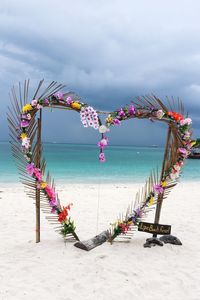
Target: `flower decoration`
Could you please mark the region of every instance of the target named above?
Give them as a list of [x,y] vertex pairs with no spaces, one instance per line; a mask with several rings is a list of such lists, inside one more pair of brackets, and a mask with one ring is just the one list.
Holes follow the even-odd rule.
[[[167,112],[163,108],[158,108],[154,106],[149,105],[136,107],[132,105],[129,105],[108,115],[105,121],[105,124],[108,128],[114,125],[119,125],[124,120],[132,118],[147,118],[151,120],[163,120],[169,123],[173,123],[179,133],[182,140],[182,147],[177,148],[178,157],[176,162],[166,170],[160,183],[154,185],[153,189],[147,197],[144,203],[140,206],[131,214],[126,217],[126,219],[122,220],[114,224],[114,228],[113,235],[110,240],[112,241],[118,234],[125,233],[131,229],[131,225],[135,226],[140,222],[143,213],[146,207],[150,206],[156,203],[156,199],[159,195],[163,195],[170,181],[175,181],[180,177],[181,168],[184,164],[184,160],[189,156],[193,143],[191,140],[191,135],[192,133],[190,129],[192,122],[191,118],[184,118],[184,116],[178,112],[172,111]],[[100,155],[103,153],[102,160],[105,161],[105,155],[103,152],[104,149],[102,139],[98,144],[101,150]]]
[[86,106],[88,107],[82,107],[80,113],[80,115],[81,121],[84,127],[88,127],[89,126],[95,128],[93,129],[98,129],[99,127],[98,117],[97,112],[90,106]]
[[69,214],[72,203],[64,207],[60,206],[55,189],[44,180],[42,170],[34,164],[31,149],[31,141],[28,135],[28,129],[31,121],[34,117],[37,111],[44,107],[63,106],[68,109],[79,112],[81,121],[84,127],[92,127],[100,130],[101,138],[97,145],[100,151],[99,158],[99,162],[105,162],[106,159],[104,151],[108,145],[108,139],[105,133],[109,131],[112,126],[120,125],[125,120],[136,118],[164,121],[172,125],[177,131],[182,144],[178,147],[176,155],[177,159],[164,173],[160,182],[156,183],[146,197],[145,201],[123,219],[114,223],[114,233],[111,240],[119,234],[126,234],[133,226],[137,226],[140,221],[143,217],[145,212],[145,208],[154,205],[159,197],[163,195],[170,182],[176,180],[180,177],[181,168],[184,164],[184,160],[189,156],[190,150],[193,145],[191,138],[192,133],[190,129],[192,120],[175,111],[167,111],[165,107],[162,103],[156,107],[150,104],[144,105],[137,105],[131,104],[108,114],[104,124],[103,125],[96,111],[90,106],[81,102],[74,96],[65,95],[60,91],[46,98],[42,99],[33,99],[30,104],[24,105],[21,112],[20,129],[17,127],[18,137],[21,141],[22,149],[27,162],[26,169],[27,173],[35,179],[37,188],[41,190],[47,196],[52,213],[58,214],[58,221],[62,224],[61,233],[64,237],[71,232],[77,240],[74,223]]
[[[22,150],[27,161],[26,170],[29,175],[35,178],[36,182],[36,187],[45,193],[48,198],[52,213],[58,213],[58,220],[62,225],[61,233],[65,236],[71,232],[77,240],[78,238],[75,232],[75,226],[73,220],[68,216],[71,204],[65,207],[61,208],[58,203],[56,194],[54,189],[48,183],[44,181],[43,176],[41,169],[34,165],[31,149],[31,142],[28,136],[28,128],[31,120],[38,110],[46,106],[50,107],[53,105],[63,105],[75,111],[80,112],[80,116],[82,123],[85,127],[90,126],[95,129],[99,129],[99,118],[97,113],[92,107],[85,104],[70,96],[66,97],[62,92],[57,92],[50,97],[43,99],[33,99],[30,104],[24,105],[22,109],[21,118],[20,124],[21,132],[18,137],[21,141]],[[106,137],[105,139],[101,141],[101,149],[105,148],[107,141]],[[105,158],[102,152],[100,159],[101,161],[105,161]]]

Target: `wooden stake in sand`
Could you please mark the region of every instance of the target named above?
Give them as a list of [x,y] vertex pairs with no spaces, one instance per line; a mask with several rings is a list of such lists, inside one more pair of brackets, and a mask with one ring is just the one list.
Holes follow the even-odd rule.
[[[40,170],[41,154],[41,150],[42,152],[41,145],[41,130],[42,116],[42,112],[40,109],[40,116],[38,119],[37,137],[37,147],[35,160],[35,164]],[[40,189],[37,188],[37,182],[35,182],[36,198],[36,235],[36,243],[40,242]]]

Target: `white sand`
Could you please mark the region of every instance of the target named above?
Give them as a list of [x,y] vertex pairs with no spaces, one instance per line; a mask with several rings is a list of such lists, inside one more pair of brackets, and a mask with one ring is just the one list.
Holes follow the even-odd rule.
[[[130,243],[118,242],[111,245],[107,243],[88,252],[75,248],[72,243],[65,245],[61,237],[56,233],[42,215],[41,243],[35,244],[35,222],[34,207],[31,200],[25,195],[23,185],[0,186],[3,193],[0,194],[1,200],[0,239],[1,243],[0,250],[0,300],[26,300],[36,299],[41,300],[98,299],[169,300],[200,300],[200,241],[199,237],[200,225],[200,191],[198,183],[180,183],[172,192],[169,198],[164,201],[161,222],[172,225],[172,233],[181,239],[183,246],[166,245],[162,247],[147,249],[142,246],[149,234],[137,232]],[[107,229],[109,222],[115,221],[117,215],[124,210],[134,197],[135,193],[138,189],[138,185],[121,185],[101,185],[99,191],[96,185],[58,186],[57,190],[64,204],[74,202],[73,215],[77,225],[77,230],[83,240],[91,237],[102,230]],[[99,203],[98,226],[97,223],[98,192],[100,194]],[[150,215],[149,221],[153,221],[153,215]]]

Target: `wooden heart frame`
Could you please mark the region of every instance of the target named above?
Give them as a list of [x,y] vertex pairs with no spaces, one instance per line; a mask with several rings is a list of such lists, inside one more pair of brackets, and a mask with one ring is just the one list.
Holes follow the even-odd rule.
[[[85,103],[81,102],[79,97],[74,92],[62,92],[64,86],[53,81],[40,95],[39,93],[43,84],[43,79],[39,84],[30,102],[28,94],[29,88],[29,80],[24,83],[23,87],[19,84],[18,93],[15,87],[12,88],[11,95],[11,107],[9,108],[8,119],[10,132],[12,152],[15,159],[20,175],[20,179],[27,189],[28,196],[35,200],[36,208],[36,242],[40,242],[40,209],[47,214],[48,221],[55,225],[58,232],[62,234],[65,240],[74,240],[78,241],[75,245],[80,248],[87,250],[91,249],[107,240],[111,242],[117,237],[123,236],[130,238],[134,230],[145,218],[147,214],[152,208],[156,208],[154,224],[159,224],[160,217],[163,199],[167,197],[172,188],[177,184],[181,169],[185,160],[190,153],[190,149],[194,144],[191,139],[191,125],[192,121],[189,117],[184,117],[184,109],[182,103],[179,101],[165,99],[166,104],[154,95],[135,98],[130,105],[119,109],[113,112],[95,111],[92,107]],[[161,172],[159,176],[158,171],[153,171],[147,181],[143,189],[137,193],[135,203],[130,205],[125,213],[120,215],[116,222],[112,223],[111,227],[91,240],[84,242],[80,242],[76,230],[75,224],[69,215],[71,203],[64,207],[61,206],[59,198],[55,190],[54,182],[48,172],[44,180],[46,163],[42,155],[41,126],[42,126],[42,108],[56,108],[68,110],[73,110],[79,113],[83,126],[87,127],[90,126],[99,131],[101,135],[101,139],[98,144],[100,151],[99,158],[100,162],[105,162],[105,157],[104,150],[108,145],[108,140],[105,134],[113,126],[119,125],[123,121],[136,118],[164,122],[168,125],[168,130]],[[105,124],[101,120],[101,115],[106,115]],[[155,232],[153,243],[161,243],[155,240],[157,235]],[[35,117],[39,111],[39,118]]]

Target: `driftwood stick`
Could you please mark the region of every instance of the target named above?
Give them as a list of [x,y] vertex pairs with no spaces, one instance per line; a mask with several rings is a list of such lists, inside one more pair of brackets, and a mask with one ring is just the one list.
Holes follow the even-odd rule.
[[[39,243],[40,241],[40,191],[35,185],[36,197],[36,243]],[[42,119],[41,121],[42,113],[40,109],[40,116],[38,119],[37,137],[37,142],[36,140],[37,146],[36,159],[35,163],[38,168],[40,168],[41,154],[41,125]]]
[[[160,177],[160,181],[162,181],[163,176],[166,170],[166,162],[168,158],[168,153],[170,144],[171,132],[171,127],[169,124],[167,136],[165,148],[165,151],[162,165],[162,169]],[[157,224],[159,223],[161,211],[162,205],[164,194],[165,193],[161,194],[158,197],[156,208],[154,223]],[[157,237],[157,234],[154,234],[153,237]]]
[[89,251],[98,246],[99,246],[104,243],[109,239],[109,231],[104,231],[102,232],[91,239],[84,241],[79,241],[74,244],[75,247],[88,251]]

